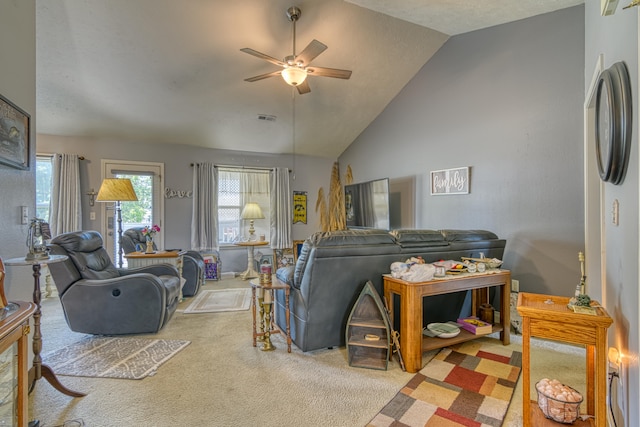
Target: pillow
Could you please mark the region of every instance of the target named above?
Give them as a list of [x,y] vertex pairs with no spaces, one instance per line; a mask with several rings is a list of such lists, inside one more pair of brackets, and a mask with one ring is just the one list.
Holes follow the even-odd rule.
[[276,270],[276,278],[283,282],[288,284],[289,286],[293,286],[293,275],[294,267],[290,265],[291,266],[288,266],[282,267]]

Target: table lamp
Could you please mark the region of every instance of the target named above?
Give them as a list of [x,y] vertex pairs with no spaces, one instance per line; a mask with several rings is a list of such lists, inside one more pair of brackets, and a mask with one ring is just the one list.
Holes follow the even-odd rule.
[[134,190],[130,179],[116,178],[105,178],[103,181],[96,197],[96,201],[101,202],[115,202],[115,208],[118,226],[117,233],[117,241],[114,235],[114,239],[118,249],[118,267],[122,269],[123,261],[123,253],[121,245],[122,237],[122,228],[121,205],[121,201],[139,201]]
[[254,235],[255,231],[254,226],[254,219],[261,219],[265,218],[263,213],[260,207],[256,202],[250,202],[245,205],[241,214],[242,219],[246,219],[250,220],[249,234],[249,240],[252,241],[256,239]]

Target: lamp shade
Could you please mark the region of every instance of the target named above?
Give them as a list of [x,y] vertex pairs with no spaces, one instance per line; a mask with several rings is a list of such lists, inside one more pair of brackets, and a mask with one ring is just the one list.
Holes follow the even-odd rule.
[[249,220],[257,219],[261,219],[265,218],[263,213],[260,207],[256,202],[250,202],[245,205],[241,214],[242,219],[251,219]]
[[293,86],[296,86],[304,82],[307,76],[307,72],[303,69],[296,66],[292,66],[284,69],[281,74],[286,83]]
[[95,201],[102,202],[133,201],[137,201],[138,199],[131,182],[130,179],[116,178],[105,178],[102,183]]

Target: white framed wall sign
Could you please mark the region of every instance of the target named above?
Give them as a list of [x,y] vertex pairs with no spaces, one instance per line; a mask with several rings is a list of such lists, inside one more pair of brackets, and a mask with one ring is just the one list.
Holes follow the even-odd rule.
[[430,186],[431,190],[431,195],[444,195],[465,194],[469,194],[470,180],[469,167],[459,167],[461,168],[448,169],[435,171],[431,171],[431,182]]

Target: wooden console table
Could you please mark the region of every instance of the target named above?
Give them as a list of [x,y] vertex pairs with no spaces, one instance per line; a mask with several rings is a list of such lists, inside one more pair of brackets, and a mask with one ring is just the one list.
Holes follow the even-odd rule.
[[607,330],[613,321],[604,309],[597,304],[597,315],[575,313],[566,306],[571,298],[565,297],[526,293],[521,292],[518,297],[517,310],[522,317],[523,337],[523,411],[524,427],[545,425],[545,421],[553,425],[558,424],[546,420],[536,402],[531,400],[530,379],[530,340],[531,336],[587,346],[587,414],[595,416],[595,424],[578,420],[573,425],[592,425],[603,427],[607,426],[606,391],[607,369]]
[[28,361],[27,354],[28,348],[29,320],[37,308],[34,303],[16,301],[1,309],[2,317],[0,321],[0,358],[2,369],[0,369],[1,378],[0,389],[4,400],[0,414],[0,423],[10,425],[27,426],[28,412]]
[[456,337],[446,339],[438,338],[423,337],[423,297],[438,295],[462,291],[473,290],[472,315],[476,315],[476,311],[480,301],[479,295],[486,287],[499,286],[501,290],[500,324],[494,324],[492,332],[500,332],[500,338],[505,346],[510,343],[510,289],[511,277],[509,270],[490,270],[484,273],[467,274],[457,277],[437,279],[424,282],[409,282],[391,277],[391,275],[383,275],[384,285],[384,295],[389,307],[391,321],[393,322],[394,295],[400,296],[400,348],[407,372],[414,373],[422,369],[422,353],[426,351],[444,347],[474,339],[484,335],[475,335],[462,329]]

